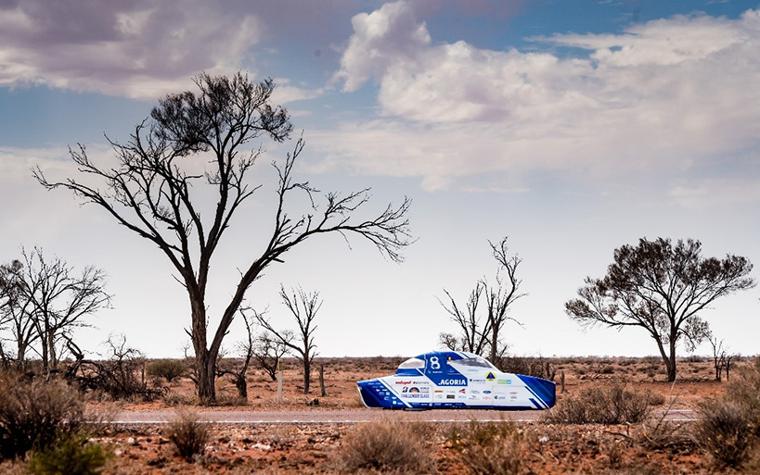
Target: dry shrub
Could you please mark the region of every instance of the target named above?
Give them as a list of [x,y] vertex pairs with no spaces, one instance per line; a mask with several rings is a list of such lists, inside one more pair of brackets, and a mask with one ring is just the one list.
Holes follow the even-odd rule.
[[527,471],[525,464],[526,442],[524,436],[517,428],[514,423],[507,421],[496,423],[488,422],[484,423],[472,421],[466,426],[455,426],[449,434],[449,443],[458,453],[458,460],[465,468],[468,473],[475,475],[509,475],[523,473]]
[[168,425],[168,437],[170,441],[174,443],[178,454],[190,462],[196,456],[202,455],[208,442],[210,436],[207,425],[199,421],[197,414],[186,411],[178,411],[178,417]]
[[45,449],[52,445],[58,438],[78,432],[84,422],[84,405],[79,393],[62,381],[27,380],[17,375],[8,373],[0,375],[0,448],[0,458],[13,458],[21,456],[32,449]]
[[150,377],[163,378],[170,383],[176,379],[184,375],[186,371],[185,365],[182,361],[174,359],[167,359],[163,360],[159,360],[150,362],[146,365],[146,372]]
[[587,424],[613,424],[636,423],[644,421],[651,412],[652,396],[650,392],[630,390],[620,383],[604,387],[584,388],[576,395],[562,399],[558,405],[547,413],[544,421],[552,423]]
[[424,444],[425,431],[422,425],[390,420],[362,424],[349,433],[340,448],[338,454],[338,468],[346,472],[353,473],[360,471],[374,471],[404,473],[425,471],[431,462]]
[[103,467],[110,456],[99,444],[87,442],[87,438],[81,435],[70,435],[60,439],[53,445],[43,450],[33,452],[31,456],[27,467],[30,473],[37,475],[65,474],[70,475],[93,475],[101,473]]
[[739,468],[747,459],[754,442],[753,431],[748,419],[748,415],[741,406],[724,399],[712,399],[701,403],[698,410],[700,420],[695,424],[694,431],[695,438],[699,444],[713,459],[717,466]]
[[726,467],[739,468],[757,457],[751,456],[754,446],[756,452],[760,450],[760,360],[756,360],[752,366],[744,370],[728,387],[724,397],[703,401],[698,407],[699,421],[695,424],[693,434],[696,441],[712,458],[716,465],[722,468]]

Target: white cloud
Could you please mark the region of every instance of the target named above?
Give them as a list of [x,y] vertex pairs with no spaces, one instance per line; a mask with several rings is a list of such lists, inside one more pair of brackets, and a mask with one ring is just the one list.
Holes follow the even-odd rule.
[[[122,2],[85,3],[74,1],[47,2],[40,0],[29,0],[0,7],[0,86],[15,86],[29,84],[44,84],[52,87],[80,91],[94,91],[133,98],[152,99],[190,86],[190,77],[202,71],[217,74],[243,69],[250,48],[259,42],[264,27],[258,18],[242,8],[222,8],[213,3],[197,0],[184,0],[177,2],[156,2],[145,0],[130,0]],[[285,101],[311,97],[315,92],[286,84],[277,94]]]
[[611,175],[624,176],[639,172],[656,180],[688,173],[700,164],[760,146],[760,59],[756,49],[760,38],[760,11],[749,10],[736,20],[703,16],[679,16],[632,26],[620,34],[596,35],[587,34],[561,35],[534,39],[543,46],[582,48],[583,53],[574,55],[545,52],[501,51],[477,48],[465,42],[436,43],[408,2],[395,2],[370,13],[354,16],[354,31],[337,75],[348,92],[371,80],[379,85],[378,102],[382,118],[358,124],[344,124],[338,131],[315,133],[313,142],[329,156],[326,165],[346,164],[363,173],[421,177],[430,189],[448,186],[458,178],[498,172],[522,176],[534,172],[554,172],[594,179]]

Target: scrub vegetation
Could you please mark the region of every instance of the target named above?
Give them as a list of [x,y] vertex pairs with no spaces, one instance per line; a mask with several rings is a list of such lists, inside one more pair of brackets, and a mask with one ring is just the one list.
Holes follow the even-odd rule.
[[[681,359],[681,372],[691,377],[671,385],[664,374],[656,373],[654,382],[646,372],[657,359],[635,358],[545,358],[567,377],[565,392],[558,392],[558,405],[546,420],[528,424],[471,422],[435,424],[405,420],[410,414],[390,412],[387,420],[360,424],[330,424],[230,426],[198,423],[192,407],[182,408],[174,424],[121,427],[107,425],[96,433],[85,415],[107,405],[100,396],[59,379],[31,378],[12,372],[3,372],[0,395],[1,473],[143,473],[271,472],[280,473],[433,473],[477,474],[560,473],[713,473],[718,472],[757,473],[760,463],[760,362],[739,357],[729,382],[715,382],[711,357]],[[395,358],[321,359],[328,369],[329,395],[321,398],[320,407],[358,411],[354,380],[386,373],[400,362]],[[247,378],[251,395],[248,408],[306,411],[312,398],[302,394],[300,362],[289,357],[282,362],[286,385],[282,401],[276,401],[276,387],[265,370],[253,364]],[[193,402],[194,387],[187,374],[176,379],[168,389],[169,394]],[[661,410],[697,408],[696,421],[663,421]],[[119,403],[129,409],[168,407],[161,399],[146,403],[140,399]],[[219,395],[236,394],[234,381],[224,379]]]

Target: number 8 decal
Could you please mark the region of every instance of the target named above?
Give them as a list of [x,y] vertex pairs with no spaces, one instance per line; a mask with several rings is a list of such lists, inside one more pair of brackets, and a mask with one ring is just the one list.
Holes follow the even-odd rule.
[[440,369],[440,366],[439,359],[437,356],[433,356],[431,357],[430,358],[430,365],[431,369],[436,370]]

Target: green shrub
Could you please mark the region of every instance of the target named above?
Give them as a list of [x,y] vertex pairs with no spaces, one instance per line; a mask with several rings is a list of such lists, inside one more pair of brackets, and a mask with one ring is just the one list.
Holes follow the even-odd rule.
[[651,393],[632,390],[627,389],[622,383],[605,387],[585,388],[576,395],[567,397],[561,400],[559,404],[549,412],[545,418],[545,422],[558,423],[583,424],[612,424],[635,423],[644,421],[651,412],[652,402],[659,402]]
[[29,459],[28,468],[31,473],[37,475],[91,475],[100,473],[110,455],[98,444],[88,443],[86,437],[79,435],[70,435],[60,439],[46,449],[39,451],[34,451]]
[[0,377],[0,458],[13,458],[22,456],[31,449],[46,449],[59,438],[78,431],[84,421],[84,405],[78,392],[60,380],[49,381],[39,380],[28,381],[17,375],[3,373]]
[[150,376],[158,378],[164,378],[167,382],[171,382],[185,374],[186,370],[186,366],[182,361],[170,359],[166,359],[164,360],[158,360],[150,362],[146,366],[146,373]]
[[525,463],[527,450],[524,436],[513,423],[507,421],[496,423],[483,423],[472,421],[468,426],[455,426],[450,433],[448,438],[451,445],[458,453],[458,461],[464,466],[468,473],[475,475],[510,475],[522,473],[526,471]]
[[344,442],[339,449],[337,462],[340,469],[352,473],[364,470],[384,472],[418,472],[426,470],[431,462],[427,451],[424,445],[424,433],[416,425],[397,421],[386,420],[361,424],[348,434]]
[[193,413],[183,411],[179,411],[177,419],[169,424],[168,432],[169,440],[174,443],[178,454],[190,462],[194,456],[203,454],[206,445],[210,437],[207,425],[199,421],[197,415]]

